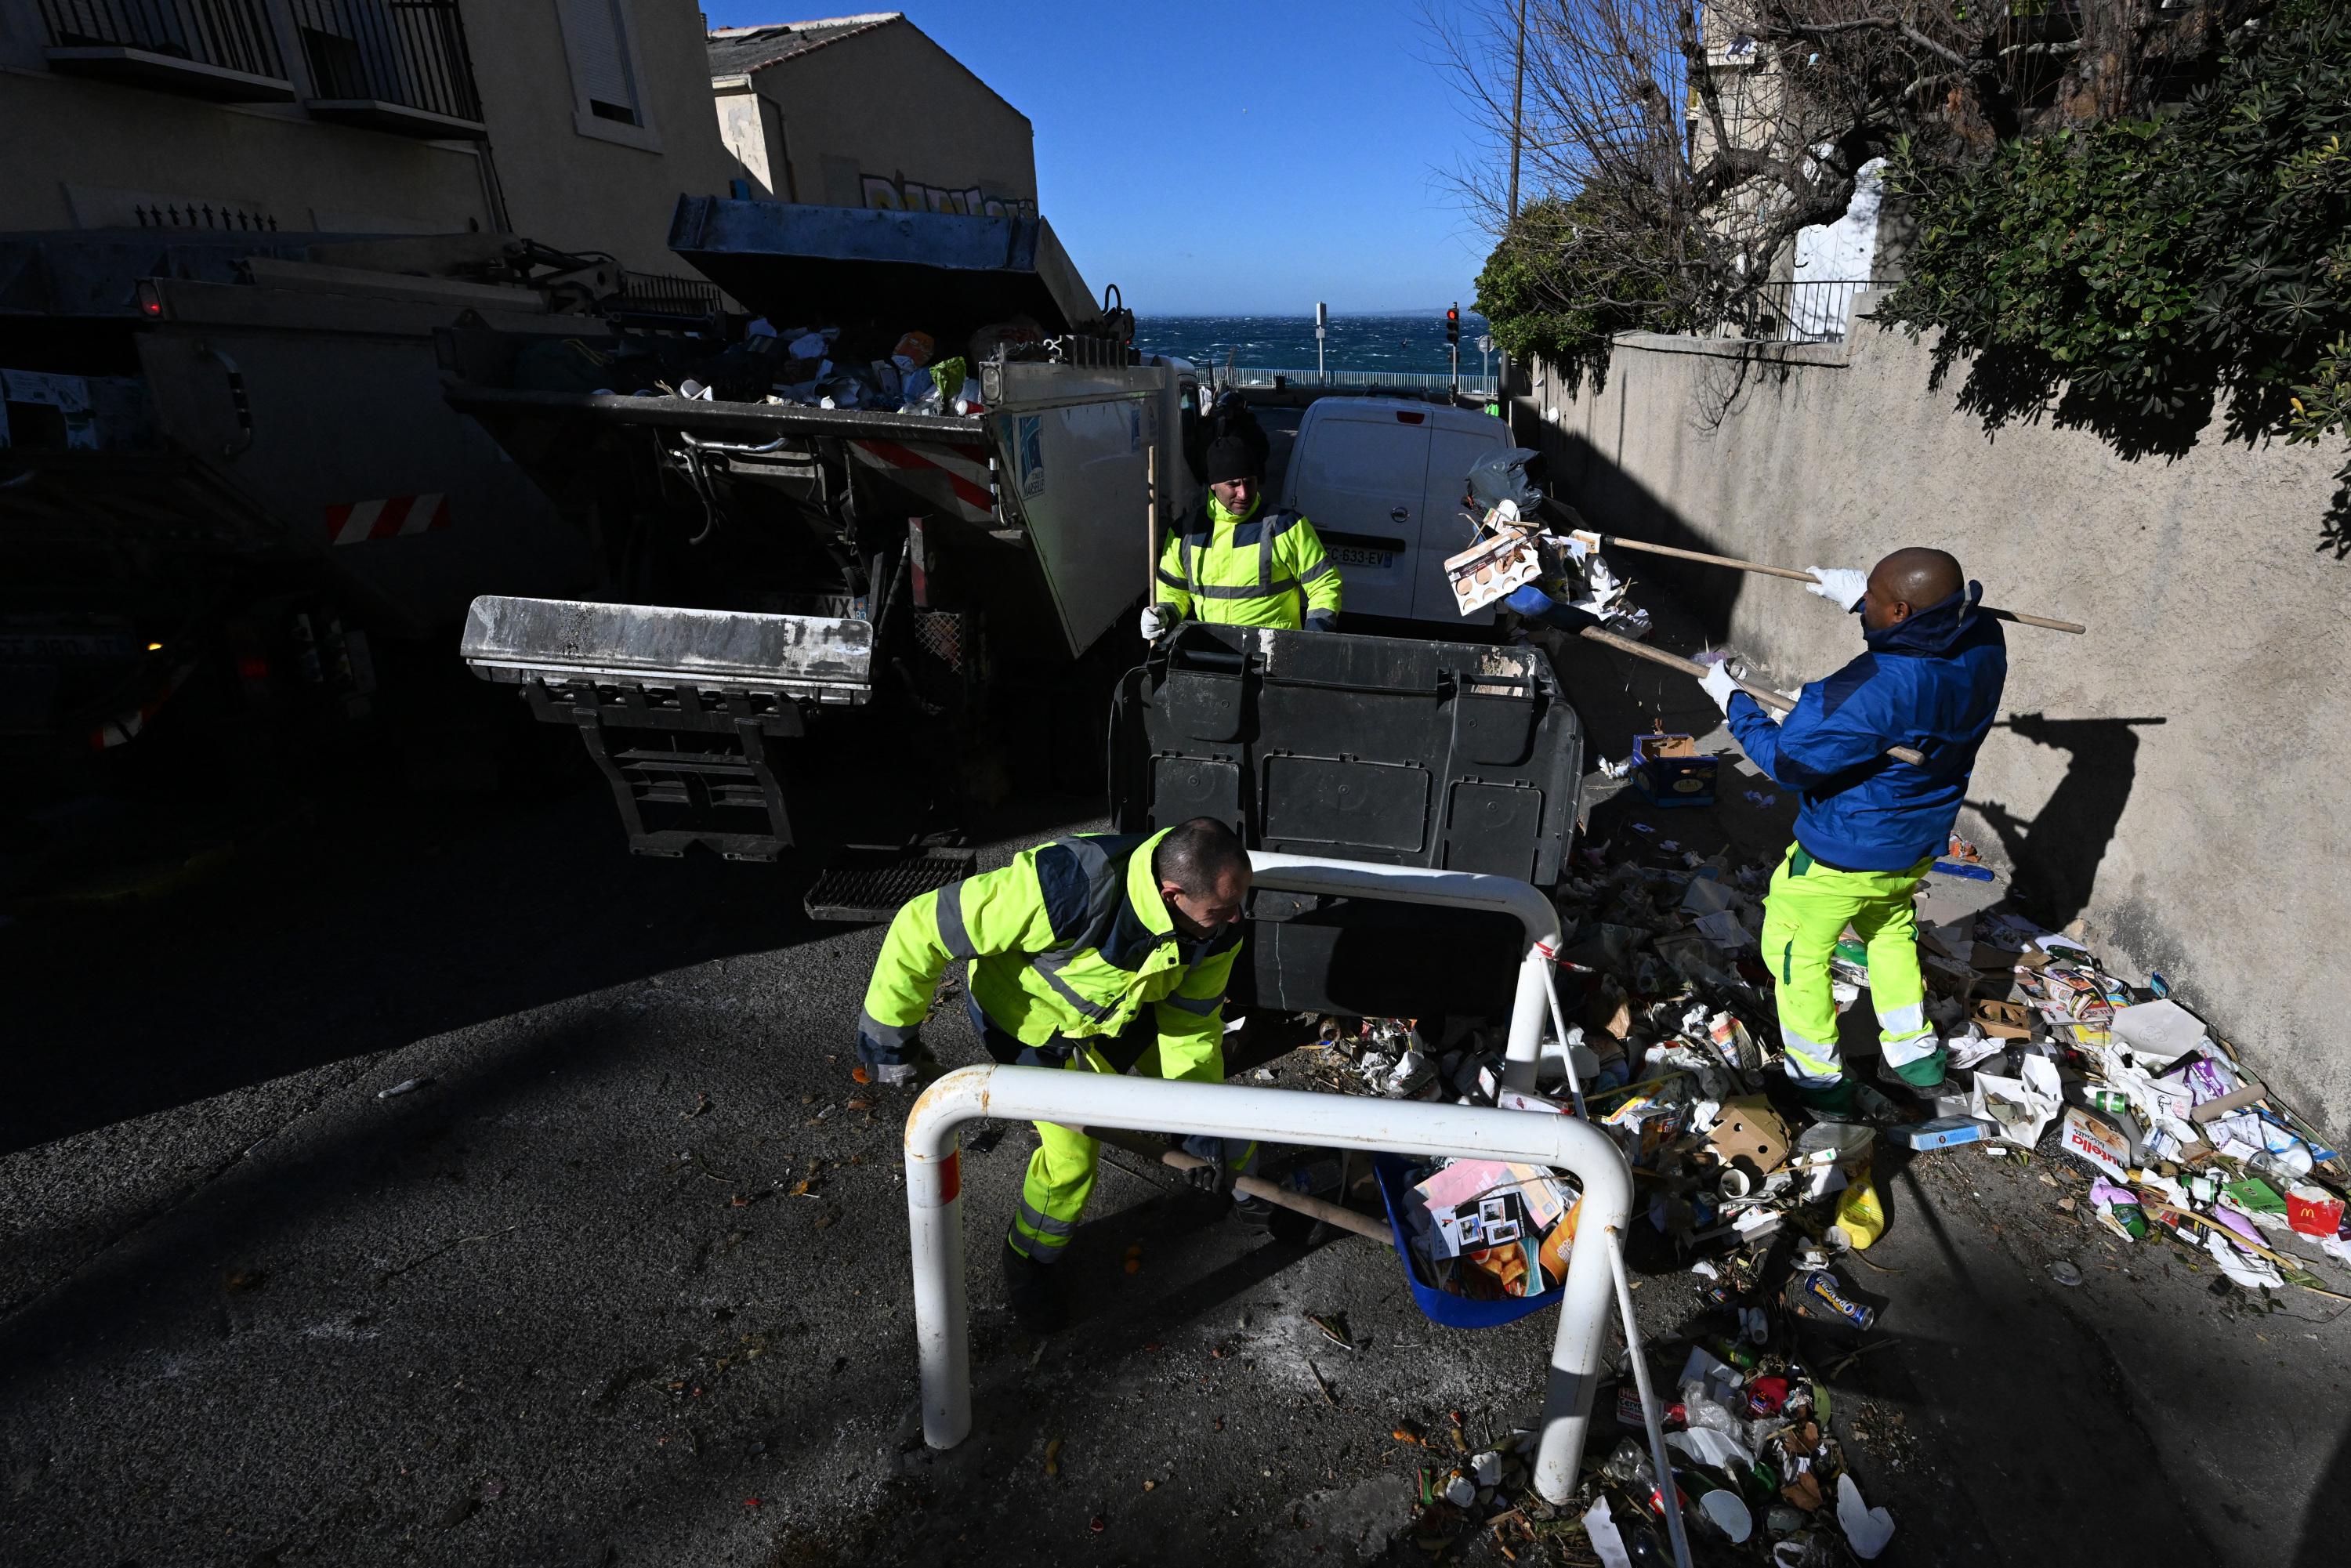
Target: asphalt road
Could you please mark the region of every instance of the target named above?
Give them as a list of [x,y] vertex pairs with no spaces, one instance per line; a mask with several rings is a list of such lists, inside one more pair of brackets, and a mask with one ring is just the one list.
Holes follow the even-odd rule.
[[[600,791],[543,799],[353,797],[261,838],[211,879],[151,906],[22,916],[0,934],[11,1003],[0,1125],[0,1556],[11,1564],[603,1563],[1426,1562],[1405,1539],[1420,1467],[1444,1460],[1390,1435],[1406,1420],[1443,1437],[1458,1411],[1473,1447],[1538,1412],[1551,1325],[1540,1318],[1472,1336],[1433,1328],[1412,1306],[1391,1253],[1351,1239],[1303,1251],[1244,1234],[1212,1204],[1113,1155],[1072,1256],[1083,1320],[1048,1343],[1020,1333],[1004,1309],[994,1252],[1031,1140],[1019,1125],[967,1142],[977,1429],[963,1448],[935,1456],[918,1445],[897,1129],[904,1103],[849,1081],[850,1028],[880,933],[808,923],[799,869],[631,859]],[[1852,1277],[1888,1299],[1879,1346],[1828,1378],[1858,1477],[1902,1528],[1889,1561],[2335,1563],[2351,1478],[2342,1303],[2292,1291],[2265,1304],[2110,1241],[2054,1202],[2080,1185],[1965,1151],[1880,1169],[1894,1228]],[[1608,757],[1654,720],[1707,729],[1712,711],[1677,677],[1580,648],[1562,660]],[[1684,842],[1776,848],[1792,800],[1669,821]],[[1096,817],[1090,800],[1030,800],[989,827],[984,862]],[[1646,1335],[1665,1338],[1694,1312],[1691,1277],[1653,1260],[1636,1294]],[[953,1008],[932,1035],[950,1062],[978,1057]],[[1595,805],[1593,836],[1622,833],[1629,803]],[[2077,1260],[2088,1282],[2068,1291],[2048,1274],[2053,1258]],[[1344,1313],[1353,1350],[1308,1322]]]

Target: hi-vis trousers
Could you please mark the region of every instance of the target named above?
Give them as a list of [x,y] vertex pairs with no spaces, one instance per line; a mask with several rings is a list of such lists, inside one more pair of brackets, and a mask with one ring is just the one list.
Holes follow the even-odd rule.
[[1786,1071],[1808,1103],[1842,1110],[1853,1096],[1840,1054],[1829,961],[1847,925],[1866,946],[1872,1000],[1880,1024],[1885,1060],[1905,1082],[1925,1085],[1942,1080],[1947,1053],[1925,1017],[1913,893],[1932,864],[1932,856],[1902,872],[1844,872],[1821,864],[1800,846],[1792,843],[1769,884],[1761,938],[1761,957],[1773,972]]
[[[1040,1145],[1030,1160],[1007,1241],[1013,1249],[1040,1264],[1059,1261],[1081,1216],[1098,1172],[1100,1142],[1068,1126],[1041,1122],[1035,1124]],[[1220,1038],[1172,1060],[1162,1048],[1147,1010],[1136,1025],[1115,1040],[1070,1041],[1078,1050],[1062,1063],[1064,1071],[1119,1072],[1124,1061],[1145,1077],[1221,1083],[1226,1076]],[[1186,1152],[1204,1159],[1220,1158],[1236,1175],[1254,1172],[1259,1146],[1252,1141],[1195,1135],[1183,1140]],[[996,1029],[974,1003],[967,1003],[976,1029],[984,1034]]]

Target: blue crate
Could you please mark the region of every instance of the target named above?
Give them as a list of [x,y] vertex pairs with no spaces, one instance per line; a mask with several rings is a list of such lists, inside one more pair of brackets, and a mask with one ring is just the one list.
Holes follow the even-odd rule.
[[1417,1273],[1410,1249],[1408,1226],[1402,1217],[1412,1199],[1411,1162],[1392,1154],[1374,1154],[1374,1170],[1389,1218],[1395,1245],[1416,1304],[1427,1318],[1443,1326],[1468,1329],[1497,1328],[1561,1301],[1564,1286],[1531,1296],[1483,1302],[1449,1293],[1424,1281]]

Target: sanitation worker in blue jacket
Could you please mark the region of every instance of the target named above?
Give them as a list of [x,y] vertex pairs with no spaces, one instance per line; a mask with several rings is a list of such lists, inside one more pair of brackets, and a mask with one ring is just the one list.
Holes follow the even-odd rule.
[[[1750,761],[1784,787],[1802,791],[1794,840],[1769,884],[1761,953],[1773,971],[1786,1070],[1805,1103],[1825,1117],[1852,1117],[1862,1092],[1841,1062],[1830,956],[1848,924],[1867,947],[1871,994],[1882,1033],[1881,1078],[1931,1094],[1943,1081],[1947,1051],[1925,1016],[1913,898],[1917,886],[1947,844],[1979,749],[1999,710],[2007,665],[2000,624],[1980,612],[1980,584],[1966,580],[1959,562],[1945,551],[1913,547],[1890,554],[1869,572],[1813,568],[1811,591],[1860,613],[1865,652],[1825,680],[1803,685],[1798,705],[1780,721],[1735,686],[1725,664],[1717,664],[1705,682]],[[1925,753],[1924,765],[1907,764],[1885,754],[1898,744]]]
[[[880,1082],[912,1085],[929,1054],[919,1035],[937,985],[950,962],[964,961],[968,1014],[983,1045],[999,1062],[1222,1082],[1225,994],[1242,941],[1239,922],[1251,879],[1242,841],[1221,821],[1200,817],[1152,835],[1077,835],[1019,853],[1008,867],[956,883],[907,903],[892,922],[869,986],[857,1040],[861,1061]],[[1095,1182],[1100,1145],[1078,1129],[1043,1123],[1005,1245],[1003,1261],[1013,1310],[1026,1326],[1047,1333],[1065,1322],[1065,1294],[1055,1272]],[[1187,1138],[1186,1148],[1212,1163],[1191,1173],[1196,1186],[1232,1195],[1234,1178],[1253,1168],[1257,1145],[1246,1140]],[[1238,1217],[1281,1235],[1273,1205],[1233,1194]]]

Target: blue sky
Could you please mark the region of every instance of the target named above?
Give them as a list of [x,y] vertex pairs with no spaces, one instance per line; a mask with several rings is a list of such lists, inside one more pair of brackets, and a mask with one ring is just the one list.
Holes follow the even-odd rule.
[[[1470,298],[1488,245],[1439,174],[1483,153],[1435,54],[1417,0],[911,0],[904,14],[1032,120],[1041,209],[1092,287],[1115,281],[1137,313],[1308,314],[1318,298],[1342,312],[1424,309]],[[787,0],[704,0],[714,27],[840,15]]]

